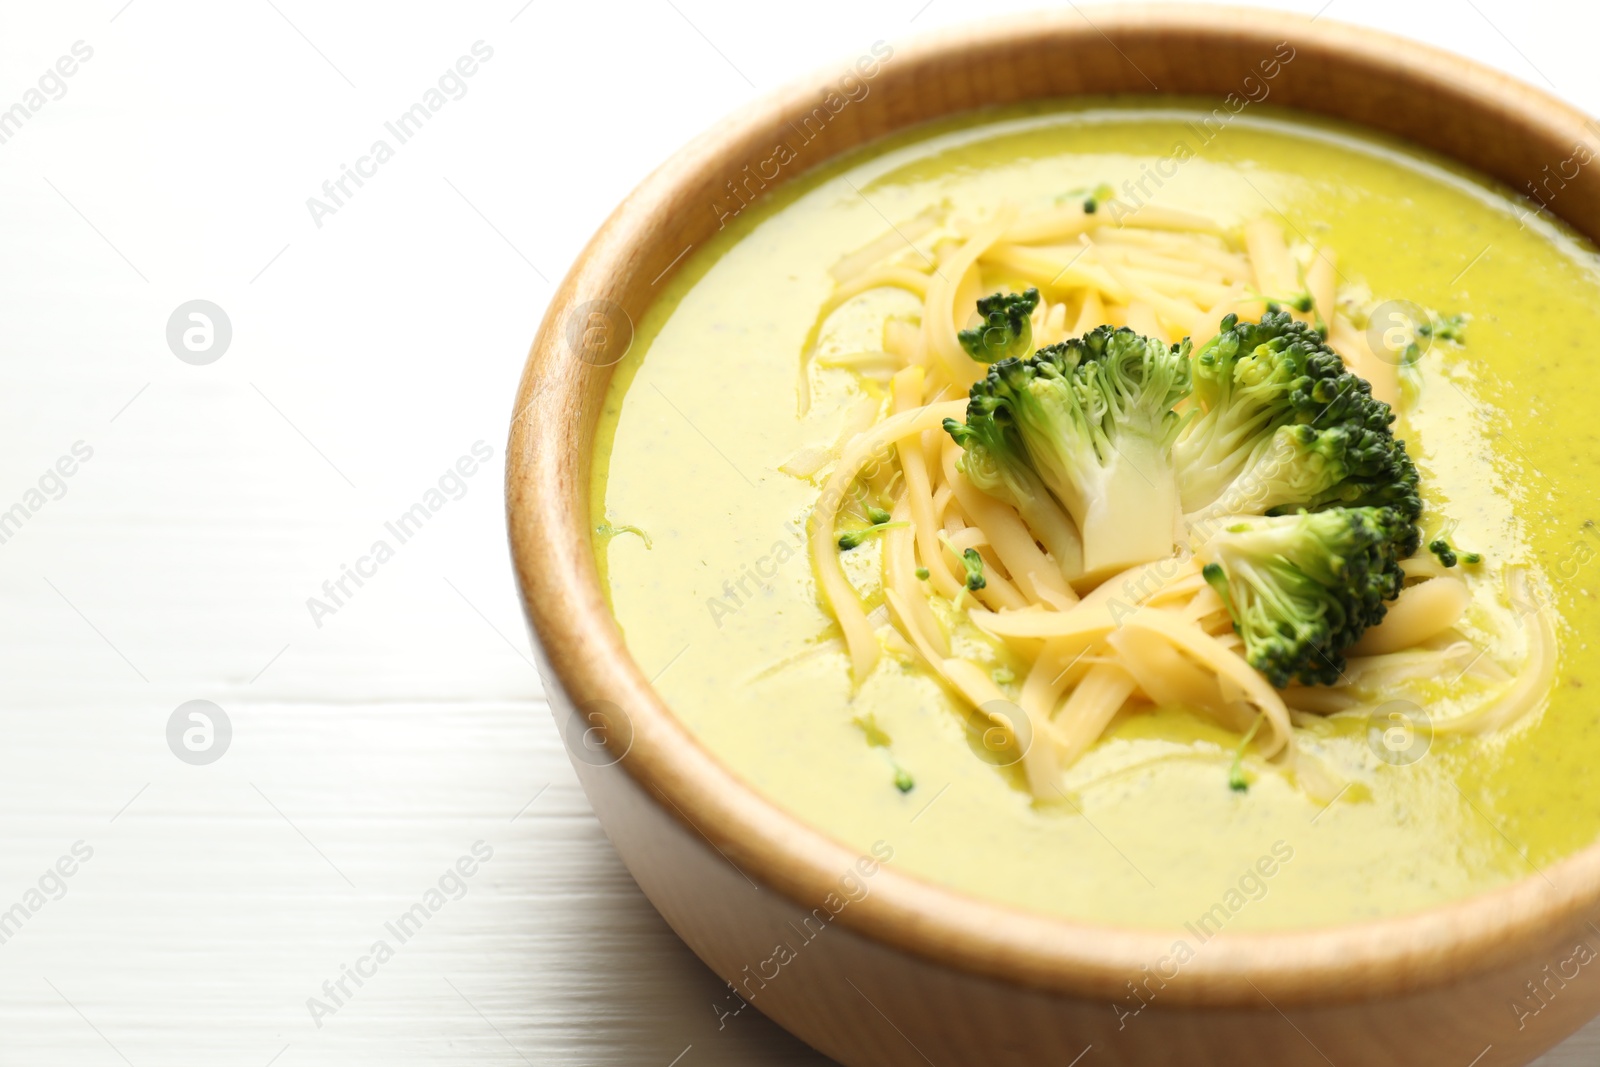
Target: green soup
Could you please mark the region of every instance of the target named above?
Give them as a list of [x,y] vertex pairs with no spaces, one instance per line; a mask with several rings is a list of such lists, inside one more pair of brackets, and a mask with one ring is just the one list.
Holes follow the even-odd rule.
[[[1409,912],[1522,878],[1593,842],[1600,833],[1600,722],[1585,686],[1600,684],[1589,636],[1600,617],[1594,590],[1600,539],[1589,525],[1598,456],[1587,347],[1600,333],[1600,279],[1591,247],[1470,174],[1396,145],[1296,115],[1254,109],[1202,142],[1196,111],[1109,106],[1005,110],[920,129],[852,155],[749,207],[688,259],[645,318],[611,386],[600,426],[592,492],[602,579],[631,651],[674,711],[712,753],[774,803],[853,849],[889,842],[898,869],[991,900],[1079,919],[1170,930],[1212,915],[1208,930],[1312,926]],[[1401,766],[1371,759],[1367,720],[1335,716],[1308,729],[1319,749],[1362,769],[1353,787],[1329,804],[1268,773],[1243,794],[1222,784],[1237,737],[1180,710],[1123,716],[1073,772],[1074,792],[1060,804],[1041,804],[969,747],[965,715],[927,673],[890,659],[855,689],[844,652],[833,643],[806,551],[804,522],[819,490],[777,468],[804,446],[832,442],[861,383],[846,370],[812,369],[810,411],[797,414],[796,367],[814,320],[833,288],[829,267],[886,229],[936,203],[978,216],[1002,200],[1036,203],[1075,188],[1140,182],[1164,204],[1204,212],[1231,226],[1265,214],[1337,252],[1342,273],[1365,281],[1375,295],[1471,315],[1465,346],[1433,345],[1409,371],[1400,429],[1422,473],[1429,516],[1490,562],[1529,564],[1555,611],[1561,654],[1554,690],[1535,712],[1499,735],[1434,737],[1425,757]],[[868,333],[887,310],[917,313],[912,297],[882,290],[834,315],[822,343],[840,349],[876,347]],[[907,793],[894,786],[897,767],[916,782]],[[1170,164],[1180,143],[1194,155]]]

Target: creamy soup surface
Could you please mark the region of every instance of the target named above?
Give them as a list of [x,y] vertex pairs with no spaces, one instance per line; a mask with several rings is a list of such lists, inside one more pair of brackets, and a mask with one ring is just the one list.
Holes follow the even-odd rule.
[[[1471,175],[1393,144],[1293,114],[1252,109],[1202,144],[1198,112],[1105,105],[1001,110],[921,129],[845,158],[742,210],[666,284],[612,381],[597,437],[591,502],[603,582],[631,652],[675,713],[713,754],[770,800],[854,850],[889,843],[897,870],[999,902],[1078,919],[1173,930],[1211,915],[1208,930],[1306,927],[1405,913],[1484,891],[1547,867],[1600,837],[1600,719],[1595,708],[1600,538],[1593,526],[1600,423],[1589,411],[1592,339],[1600,336],[1600,263],[1591,247]],[[832,443],[864,382],[848,368],[808,367],[809,411],[797,405],[799,358],[841,258],[934,205],[980,218],[1002,203],[1036,204],[1104,183],[1117,190],[1135,194],[1236,226],[1265,214],[1338,253],[1341,274],[1369,285],[1372,294],[1471,317],[1464,345],[1432,344],[1406,372],[1398,431],[1420,468],[1427,510],[1422,526],[1484,556],[1474,600],[1503,597],[1499,567],[1525,564],[1554,616],[1562,654],[1549,698],[1512,728],[1489,737],[1436,735],[1422,757],[1399,765],[1377,758],[1368,715],[1333,716],[1305,731],[1351,786],[1329,804],[1269,770],[1240,793],[1225,784],[1238,736],[1179,708],[1126,713],[1071,771],[1060,803],[1036,802],[1013,773],[975,756],[967,715],[924,669],[891,655],[858,687],[832,618],[819,602],[804,529],[819,486],[777,470],[803,447]],[[817,342],[818,355],[874,349],[885,313],[918,313],[911,295],[877,289],[832,315]],[[1438,708],[1450,704],[1450,679],[1439,680]],[[1518,647],[1490,648],[1514,667]],[[1193,154],[1172,165],[1177,144]]]

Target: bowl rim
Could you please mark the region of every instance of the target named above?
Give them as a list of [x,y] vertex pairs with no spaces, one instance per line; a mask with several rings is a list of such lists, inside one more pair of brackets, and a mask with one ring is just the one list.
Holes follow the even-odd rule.
[[[611,368],[585,364],[562,346],[569,314],[581,304],[649,290],[684,257],[655,272],[671,253],[647,256],[648,246],[687,231],[668,216],[708,166],[757,134],[776,115],[791,115],[839,76],[825,69],[758,99],[684,146],[632,191],[595,234],[552,297],[528,356],[516,400],[506,455],[507,518],[514,566],[527,616],[541,646],[552,705],[607,702],[631,729],[631,743],[619,766],[685,828],[711,845],[738,871],[805,910],[818,906],[861,855],[768,800],[701,745],[665,704],[627,649],[600,587],[588,529],[593,428]],[[1181,970],[1185,978],[1162,990],[1165,1004],[1252,1007],[1335,1003],[1426,990],[1512,961],[1556,941],[1600,907],[1600,842],[1486,893],[1399,916],[1333,926],[1216,934]],[[1521,125],[1551,145],[1587,143],[1588,116],[1542,91],[1471,60],[1380,31],[1318,18],[1255,9],[1151,4],[1079,9],[1013,17],[921,35],[894,44],[894,62],[880,76],[911,78],[939,63],[1000,50],[1023,37],[1084,45],[1140,33],[1174,34],[1195,45],[1219,38],[1282,39],[1405,86],[1429,86],[1469,101],[1482,118]],[[1119,927],[1032,912],[974,896],[886,865],[871,880],[870,893],[838,914],[838,922],[868,939],[962,971],[1061,994],[1121,999],[1131,978],[1170,955],[1178,931]],[[796,173],[837,159],[836,151]],[[950,106],[951,115],[983,104]]]

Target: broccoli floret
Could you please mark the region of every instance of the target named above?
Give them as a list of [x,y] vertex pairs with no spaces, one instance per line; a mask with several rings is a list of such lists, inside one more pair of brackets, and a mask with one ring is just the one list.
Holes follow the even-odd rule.
[[1001,360],[970,390],[968,426],[986,417],[1004,428],[1014,427],[1034,473],[1073,519],[1082,544],[1082,575],[1093,580],[1133,565],[1171,556],[1181,518],[1171,447],[1184,421],[1172,408],[1189,391],[1189,344],[1169,345],[1122,328],[1100,327],[1081,338],[1046,347],[1027,360]]
[[1345,666],[1344,651],[1386,615],[1386,602],[1399,595],[1403,579],[1395,547],[1408,520],[1392,508],[1338,508],[1283,516],[1244,518],[1215,535],[1202,547],[1203,575],[1222,598],[1244,643],[1247,661],[1280,688],[1297,679],[1306,684],[1333,684],[1341,678]]
[[[1392,436],[1393,413],[1387,404],[1372,398],[1369,383],[1348,371],[1315,329],[1280,312],[1267,314],[1260,323],[1241,323],[1232,314],[1223,319],[1218,335],[1195,352],[1193,393],[1202,413],[1184,429],[1174,449],[1185,512],[1192,516],[1266,512],[1275,514],[1303,508],[1387,506],[1414,522],[1421,510],[1417,471],[1402,443]],[[1412,532],[1400,531],[1402,556],[1417,549]]]
[[[1188,518],[1203,537],[1207,527],[1236,514],[1283,514],[1331,507],[1388,506],[1414,521],[1421,509],[1417,472],[1403,444],[1386,430],[1375,431],[1353,422],[1324,428],[1306,422],[1281,426],[1253,451],[1244,469],[1218,500]],[[1401,531],[1401,556],[1408,556],[1416,550],[1418,537],[1414,528]],[[1180,483],[1190,475],[1186,469],[1180,473]]]
[[1031,315],[1038,305],[1040,297],[1037,288],[1030,288],[1021,293],[997,293],[977,300],[977,311],[982,320],[976,328],[959,331],[958,338],[964,350],[975,360],[990,364],[1005,358],[1026,358],[1032,350]]
[[[1219,499],[1237,479],[1253,456],[1279,427],[1294,421],[1296,410],[1293,395],[1309,380],[1310,358],[1322,348],[1319,342],[1290,333],[1294,321],[1279,312],[1269,311],[1261,324],[1240,323],[1233,314],[1222,319],[1218,334],[1194,352],[1193,394],[1201,414],[1185,428],[1173,450],[1183,476],[1181,485],[1185,511],[1196,512]],[[1331,367],[1322,366],[1325,375],[1333,373]],[[1285,327],[1282,332],[1272,332],[1279,324]]]
[[1429,543],[1427,547],[1430,552],[1435,555],[1441,565],[1446,568],[1454,568],[1458,562],[1458,558],[1446,539],[1440,538]]
[[1036,538],[1044,545],[1065,577],[1072,580],[1081,573],[1082,555],[1080,541],[1071,520],[1034,471],[1007,406],[994,398],[974,396],[969,404],[966,425],[947,418],[943,428],[965,450],[957,465],[974,487],[1014,507]]

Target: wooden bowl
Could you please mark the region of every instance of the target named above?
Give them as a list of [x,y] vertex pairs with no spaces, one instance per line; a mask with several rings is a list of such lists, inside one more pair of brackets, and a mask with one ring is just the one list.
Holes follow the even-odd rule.
[[[1525,1064],[1600,1011],[1600,967],[1584,968],[1600,950],[1600,845],[1494,892],[1400,918],[1323,929],[1218,935],[1176,974],[1147,977],[1170,952],[1176,935],[1092,925],[1010,909],[876,865],[775,807],[701,747],[657,695],[628,651],[600,592],[589,535],[590,445],[611,369],[662,280],[717,228],[727,183],[765,158],[845,71],[827,70],[747,108],[678,152],[625,200],[598,232],[557,291],[526,363],[509,440],[507,486],[510,533],[522,597],[541,648],[548,695],[593,808],[640,887],[687,944],[755,1007],[826,1054],[848,1065],[1103,1065],[1124,1064],[1498,1067]],[[1358,123],[1456,159],[1520,192],[1581,147],[1600,157],[1600,125],[1545,93],[1455,56],[1365,29],[1263,11],[1154,5],[1065,11],[972,27],[895,46],[864,98],[839,112],[804,149],[803,168],[912,124],[980,106],[1085,94],[1192,94],[1220,100],[1285,40],[1296,50],[1273,82],[1271,102]],[[1565,180],[1553,208],[1580,231],[1600,238],[1600,179],[1592,166]],[[832,915],[850,872],[869,892]],[[1130,1004],[1130,981],[1148,1004],[1134,1017],[1112,1008]],[[731,992],[719,1011],[741,1007]]]

